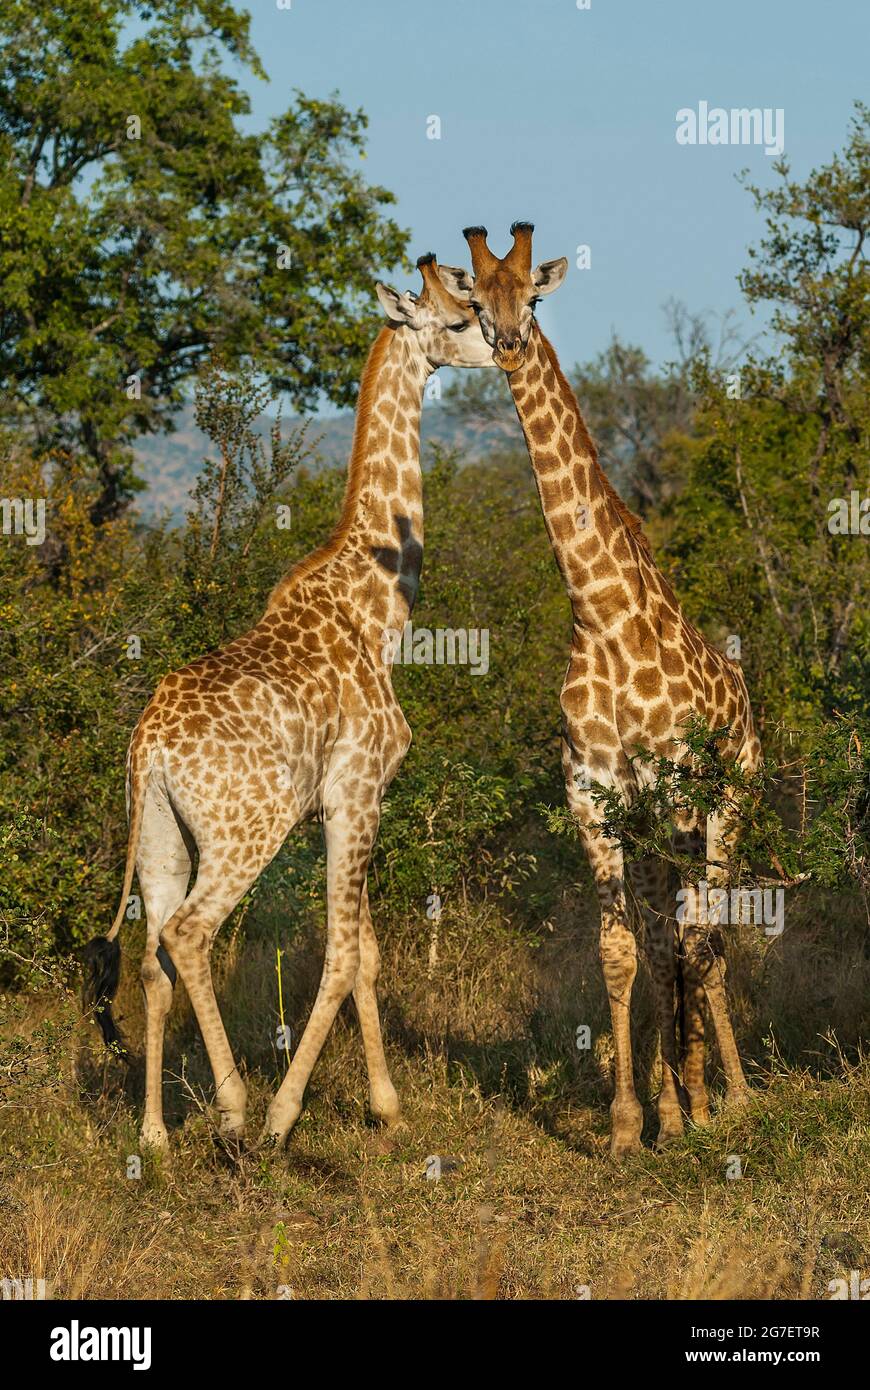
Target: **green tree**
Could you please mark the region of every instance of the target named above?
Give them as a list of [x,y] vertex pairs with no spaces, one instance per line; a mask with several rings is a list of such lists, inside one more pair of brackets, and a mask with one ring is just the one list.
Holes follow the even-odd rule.
[[575,366],[571,378],[597,446],[602,467],[630,506],[647,519],[677,491],[683,480],[685,455],[695,430],[696,401],[690,382],[691,367],[701,354],[723,371],[730,369],[745,345],[731,312],[720,316],[717,329],[709,322],[713,315],[691,311],[681,302],[672,298],[663,305],[675,356],[664,370],[655,368],[642,348],[625,343],[615,333],[608,347],[591,362]]
[[[730,312],[720,317],[717,332],[710,323],[712,315],[689,311],[679,300],[671,299],[663,306],[673,343],[674,359],[663,369],[656,368],[641,347],[625,343],[615,332],[607,348],[590,361],[576,365],[569,376],[598,450],[600,462],[611,481],[631,507],[647,519],[677,491],[684,475],[684,456],[693,433],[697,404],[690,380],[692,366],[701,354],[722,370],[730,369],[746,345]],[[522,440],[513,404],[503,373],[458,373],[444,397],[445,412],[473,434],[485,435],[489,449],[493,440],[522,453]]]
[[381,209],[395,200],[387,190],[366,183],[351,162],[364,156],[365,116],[333,100],[317,101],[301,96],[261,134],[245,133],[239,123],[250,111],[249,97],[221,65],[229,57],[263,80],[266,74],[248,39],[249,16],[223,0],[71,0],[60,7],[10,0],[0,11],[0,386],[4,413],[30,430],[38,448],[73,446],[85,452],[100,484],[93,506],[97,523],[118,514],[136,486],[128,443],[139,434],[168,428],[185,384],[204,358],[217,349],[228,364],[256,361],[296,408],[310,408],[321,394],[348,405],[376,319],[371,310],[372,280],[402,257],[407,236]]
[[713,634],[738,634],[756,706],[767,718],[806,727],[822,714],[865,710],[870,702],[867,674],[870,657],[870,536],[832,526],[832,509],[846,509],[870,491],[870,421],[865,384],[870,352],[870,285],[865,248],[870,215],[870,110],[859,103],[844,152],[798,184],[783,160],[774,167],[778,182],[766,191],[749,186],[758,207],[766,214],[766,232],[740,282],[750,303],[772,307],[772,328],[778,338],[776,355],[746,360],[736,396],[702,358],[696,365],[700,439],[686,485],[671,509],[668,560],[675,585],[694,617]]

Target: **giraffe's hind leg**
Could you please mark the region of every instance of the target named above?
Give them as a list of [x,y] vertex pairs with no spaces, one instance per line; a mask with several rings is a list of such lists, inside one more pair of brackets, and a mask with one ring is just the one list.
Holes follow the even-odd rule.
[[160,939],[186,988],[201,1031],[213,1073],[217,1107],[221,1115],[221,1131],[228,1136],[241,1137],[245,1124],[246,1088],[233,1057],[215,995],[210,962],[211,947],[221,925],[276,853],[298,816],[295,806],[292,811],[273,802],[237,841],[229,840],[220,845],[200,843],[200,866],[193,889],[160,932]]
[[650,858],[629,865],[628,874],[644,924],[646,951],[653,989],[660,1038],[661,1060],[661,1088],[658,1100],[659,1129],[657,1143],[658,1148],[683,1135],[684,1126],[679,1093],[679,1072],[676,1030],[676,930],[671,901],[668,867],[661,859]]
[[241,885],[231,878],[222,882],[214,869],[204,874],[201,865],[195,886],[190,894],[161,930],[160,939],[185,986],[205,1044],[214,1077],[217,1107],[220,1112],[222,1131],[239,1135],[244,1131],[246,1089],[235,1063],[216,1000],[210,966],[211,946],[219,928],[243,895],[253,878]]
[[[705,1044],[705,1026],[706,996],[701,978],[691,959],[686,955],[678,924],[677,937],[677,977],[680,1023],[680,1054],[684,1089],[692,1122],[696,1125],[707,1125],[710,1119],[709,1102],[705,1078],[706,1049]],[[678,820],[679,827],[674,838],[674,852],[682,858],[702,859],[704,851],[704,838],[699,820],[694,816],[686,816]]]
[[163,1115],[162,1090],[162,1070],[165,1021],[172,1003],[175,970],[166,952],[160,945],[160,931],[187,897],[193,843],[186,829],[176,816],[164,792],[152,782],[146,797],[137,860],[137,873],[146,911],[147,939],[140,971],[145,1003],[145,1110],[139,1141],[146,1147],[165,1148],[168,1141]]

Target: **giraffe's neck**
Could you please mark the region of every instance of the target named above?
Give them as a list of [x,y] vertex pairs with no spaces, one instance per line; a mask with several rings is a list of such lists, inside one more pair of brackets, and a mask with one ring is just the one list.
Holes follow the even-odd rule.
[[575,624],[591,630],[606,631],[630,608],[640,602],[643,590],[641,570],[655,569],[638,521],[621,502],[598,464],[597,453],[570,385],[561,372],[554,351],[537,327],[533,329],[523,366],[509,375],[509,383],[527,444],[551,544],[570,597]]
[[420,346],[418,334],[406,327],[384,328],[373,345],[361,380],[347,486],[341,518],[331,540],[292,570],[273,593],[272,604],[281,602],[297,580],[316,571],[328,582],[330,594],[380,660],[387,632],[402,632],[416,598],[422,560],[423,522],[419,435],[423,388],[432,368]]

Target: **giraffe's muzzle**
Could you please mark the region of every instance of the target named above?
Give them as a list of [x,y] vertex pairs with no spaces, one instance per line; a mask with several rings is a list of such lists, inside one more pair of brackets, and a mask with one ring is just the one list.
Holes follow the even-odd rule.
[[511,372],[517,369],[523,364],[525,357],[525,348],[520,335],[508,337],[501,337],[497,339],[493,355],[493,359],[496,365],[507,372]]

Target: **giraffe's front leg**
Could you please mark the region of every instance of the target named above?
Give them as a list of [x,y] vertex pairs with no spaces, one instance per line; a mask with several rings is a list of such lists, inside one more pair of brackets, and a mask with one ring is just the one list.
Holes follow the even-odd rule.
[[615,1093],[611,1108],[611,1155],[617,1159],[641,1147],[643,1112],[635,1091],[630,1026],[630,1009],[632,989],[637,969],[637,954],[635,937],[630,925],[625,891],[623,855],[621,849],[594,832],[587,831],[585,838],[598,893],[601,915],[599,950],[610,1009],[615,1055]]
[[[706,998],[702,981],[685,952],[679,929],[680,913],[678,917],[677,948],[679,967],[678,983],[680,988],[681,1040],[681,1055],[683,1086],[692,1122],[697,1126],[704,1126],[710,1123],[709,1099],[705,1079],[705,1014]],[[702,856],[704,843],[700,820],[694,815],[678,818],[679,827],[674,842],[675,851],[679,856],[694,859]]]
[[677,1050],[675,1006],[676,971],[676,935],[670,900],[667,868],[660,859],[649,859],[629,865],[629,876],[645,926],[645,947],[652,983],[659,1026],[661,1063],[661,1086],[658,1102],[659,1129],[656,1144],[661,1147],[683,1135],[684,1125],[679,1093],[679,1068]]
[[705,1012],[706,998],[703,984],[700,977],[684,953],[681,958],[683,989],[683,1085],[688,1099],[689,1111],[693,1125],[703,1127],[710,1123],[709,1099],[705,1077]]
[[389,1126],[397,1125],[400,1117],[400,1102],[390,1076],[384,1051],[377,1001],[376,984],[380,969],[380,956],[369,909],[367,885],[364,883],[361,903],[359,930],[360,962],[353,993],[364,1044],[370,1091],[370,1106],[373,1116]]
[[[625,886],[625,869],[622,848],[618,843],[607,839],[594,826],[601,815],[590,793],[590,782],[597,780],[585,764],[576,738],[569,734],[563,741],[563,766],[568,804],[577,823],[595,881],[600,911],[599,953],[609,1002],[615,1057],[615,1094],[611,1106],[611,1154],[615,1159],[640,1148],[643,1113],[635,1091],[630,1026],[631,993],[637,969],[637,951],[635,937],[630,925]],[[573,725],[563,689],[563,709],[568,730]]]
[[[359,807],[342,804],[324,807],[324,828],[327,850],[327,936],[325,958],[319,989],[307,1024],[296,1052],[280,1087],[268,1109],[262,1141],[281,1146],[301,1113],[305,1088],[340,1007],[356,985],[361,962],[360,921],[362,898],[369,859],[378,824],[379,802],[364,815]],[[360,777],[355,785],[365,785]]]

